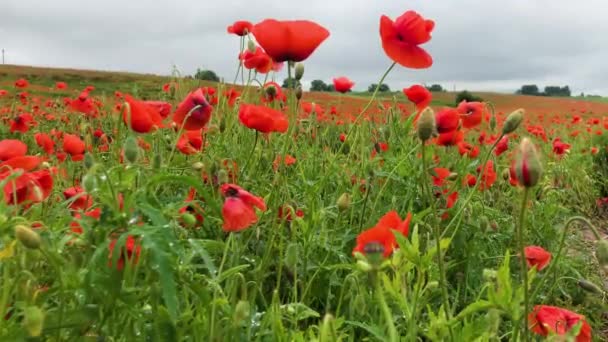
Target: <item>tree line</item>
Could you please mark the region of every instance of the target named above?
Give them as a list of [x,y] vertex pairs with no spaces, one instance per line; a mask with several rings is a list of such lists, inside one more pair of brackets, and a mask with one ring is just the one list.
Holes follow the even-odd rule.
[[516,91],[516,94],[538,96],[563,97],[571,97],[571,91],[568,85],[562,87],[558,86],[546,86],[542,92],[540,90],[538,86],[534,84],[530,84],[528,85],[524,85]]

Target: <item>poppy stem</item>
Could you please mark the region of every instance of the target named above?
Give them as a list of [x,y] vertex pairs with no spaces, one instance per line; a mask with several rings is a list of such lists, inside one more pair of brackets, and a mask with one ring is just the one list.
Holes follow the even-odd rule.
[[242,171],[241,169],[241,174],[244,174],[245,170],[246,170],[248,165],[251,160],[252,156],[253,156],[258,142],[259,133],[260,132],[256,130],[255,132],[255,136],[254,143],[247,159],[244,165]]
[[522,317],[520,317],[521,322],[519,323],[524,325],[522,333],[523,341],[528,341],[528,330],[526,326],[526,318],[529,311],[528,277],[528,273],[527,264],[525,256],[525,233],[524,229],[525,219],[525,215],[529,192],[529,188],[525,186],[523,195],[522,202],[519,214],[517,234],[517,239],[520,256],[520,271],[524,289],[524,311]]
[[189,119],[193,112],[202,107],[201,105],[197,105],[191,109],[184,118],[181,125],[177,135],[177,137],[174,143],[173,142],[172,150],[169,157],[167,161],[167,165],[171,165],[170,164],[172,160],[178,143],[182,133],[183,133],[184,129],[185,122]]
[[382,287],[380,285],[380,274],[375,274],[373,278],[375,283],[375,292],[383,315],[388,329],[389,335],[389,341],[394,342],[399,341],[397,331],[393,321],[395,320],[392,313],[386,302],[383,291]]

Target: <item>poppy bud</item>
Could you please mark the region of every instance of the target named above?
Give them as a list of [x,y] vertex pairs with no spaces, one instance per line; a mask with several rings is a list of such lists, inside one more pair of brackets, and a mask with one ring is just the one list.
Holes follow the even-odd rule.
[[136,162],[138,158],[139,154],[139,147],[135,138],[134,137],[131,137],[127,138],[124,144],[124,155],[127,161],[132,164]]
[[225,184],[229,182],[229,177],[227,171],[223,169],[220,169],[217,174],[217,176],[219,184]]
[[579,279],[578,282],[578,286],[584,290],[591,293],[598,294],[603,294],[604,292],[599,286],[585,279]]
[[155,153],[153,157],[152,164],[152,168],[156,170],[160,169],[162,165],[162,155],[159,153]]
[[482,232],[486,232],[488,230],[489,226],[489,220],[487,216],[481,216],[480,219],[479,223],[480,229]]
[[30,306],[24,309],[24,316],[23,325],[25,329],[30,337],[37,337],[41,335],[43,329],[44,321],[44,313],[41,309],[36,306]]
[[41,239],[38,233],[34,231],[29,227],[22,225],[16,225],[14,229],[15,229],[15,237],[26,247],[30,249],[36,249],[40,248],[41,243]]
[[452,172],[451,172],[446,179],[452,181],[457,179],[458,177],[458,173]]
[[234,322],[237,326],[243,323],[247,320],[248,320],[251,312],[251,310],[249,302],[245,300],[239,300],[235,308],[234,315]]
[[219,129],[220,133],[223,133],[226,129],[226,122],[225,117],[222,117],[220,120]]
[[181,221],[185,227],[193,227],[196,223],[197,221],[195,216],[189,213],[185,213],[181,215]]
[[297,100],[301,100],[301,99],[303,95],[303,91],[301,86],[299,85],[298,85],[295,91],[295,95]]
[[515,161],[515,172],[518,183],[528,188],[535,186],[538,182],[543,172],[542,166],[538,155],[536,149],[533,144],[528,138],[524,138],[521,142],[519,148],[519,153]]
[[494,131],[496,127],[497,123],[496,120],[495,115],[492,115],[489,122],[489,126],[491,131]]
[[366,261],[362,260],[358,260],[356,264],[357,268],[362,271],[365,272],[369,272],[373,270],[373,268],[371,264]]
[[292,243],[287,246],[287,248],[285,254],[285,266],[292,271],[296,268],[298,261],[298,246],[296,243]]
[[334,323],[335,319],[334,316],[328,313],[329,314],[325,314],[321,327],[320,332],[319,342],[325,342],[334,341],[333,335],[335,330]]
[[424,143],[436,134],[436,124],[434,112],[430,107],[427,107],[421,114],[417,124],[418,136]]
[[510,178],[510,170],[508,169],[503,169],[502,173],[501,173],[503,180],[508,181]]
[[84,156],[84,165],[87,170],[91,169],[95,163],[95,161],[93,155],[90,153],[86,153]]
[[297,81],[301,80],[304,74],[304,64],[302,63],[297,63],[295,66],[295,76],[294,76]]
[[256,47],[255,43],[251,40],[249,40],[248,43],[248,47],[247,47],[249,51],[249,52],[254,53],[255,53],[256,49]]
[[596,249],[595,254],[599,264],[601,268],[607,269],[608,267],[608,240],[599,240],[596,244]]
[[265,90],[266,94],[268,98],[273,98],[276,96],[277,92],[277,90],[274,85],[271,85],[265,88]]
[[83,188],[86,193],[90,193],[94,192],[97,188],[98,182],[97,184],[97,179],[95,175],[90,173],[88,173],[83,176],[82,180],[82,184]]
[[193,162],[192,167],[193,169],[198,171],[202,170],[205,166],[202,162],[199,161],[194,163]]
[[49,163],[45,161],[46,162],[42,162],[41,165],[41,166],[43,169],[47,169],[51,167],[51,163],[50,165]]
[[504,135],[511,133],[517,129],[523,120],[524,110],[522,109],[518,109],[509,114],[505,121],[503,126],[502,133]]

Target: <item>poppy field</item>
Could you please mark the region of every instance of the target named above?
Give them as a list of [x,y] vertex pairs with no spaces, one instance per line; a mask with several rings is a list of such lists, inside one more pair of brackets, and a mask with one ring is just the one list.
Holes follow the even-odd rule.
[[[337,72],[333,81],[336,93],[304,93],[299,82],[306,79],[306,62],[322,44],[331,44],[330,29],[316,22],[267,20],[257,23],[238,21],[228,26],[226,39],[234,39],[235,77],[220,84],[179,77],[85,75],[75,71],[40,73],[28,68],[0,68],[0,339],[4,341],[427,341],[597,341],[606,339],[606,273],[608,269],[608,242],[604,232],[608,210],[608,103],[559,98],[482,94],[485,102],[463,102],[449,107],[455,94],[431,92],[415,82],[398,94],[359,96],[348,94],[356,82]],[[378,70],[379,85],[396,68],[428,69],[434,60],[424,44],[431,40],[435,22],[412,10],[379,18],[379,44],[386,54],[386,71]],[[292,81],[285,89],[272,80],[286,77]]]

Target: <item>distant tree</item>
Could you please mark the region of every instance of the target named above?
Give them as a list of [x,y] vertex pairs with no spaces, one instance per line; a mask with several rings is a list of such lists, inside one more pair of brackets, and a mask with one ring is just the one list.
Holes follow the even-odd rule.
[[329,85],[324,82],[325,81],[319,80],[313,80],[311,83],[310,91],[329,91]]
[[571,96],[571,92],[568,85],[567,87],[567,85],[563,87],[557,86],[546,86],[544,90],[544,94],[547,96],[560,96],[567,97]]
[[465,100],[468,102],[482,102],[483,100],[481,97],[474,95],[468,91],[467,90],[463,90],[456,95],[455,101],[456,105]]
[[[327,85],[326,91],[329,92],[334,92],[335,90],[335,88],[333,84],[328,84],[330,85]],[[348,90],[348,92],[351,92],[351,90]]]
[[220,80],[216,73],[214,71],[205,69],[197,69],[197,71],[195,75],[194,76],[195,79],[209,81],[219,82]]
[[[382,83],[379,88],[378,91],[381,92],[390,92],[390,88],[386,83]],[[374,92],[376,88],[379,85],[374,83],[375,84],[371,84],[368,88],[368,92]]]
[[[282,84],[282,88],[295,88],[299,85],[301,85],[299,81],[298,81],[293,78],[289,79],[285,78]],[[293,86],[293,87],[291,86],[292,84]]]
[[524,95],[528,95],[539,96],[540,94],[539,89],[537,85],[531,84],[533,85],[523,85],[517,93],[520,94]]
[[442,86],[438,84],[434,84],[429,87],[427,87],[428,90],[432,92],[443,92],[444,90]]

